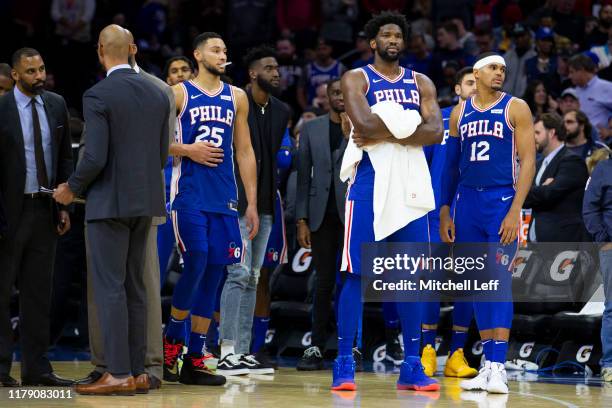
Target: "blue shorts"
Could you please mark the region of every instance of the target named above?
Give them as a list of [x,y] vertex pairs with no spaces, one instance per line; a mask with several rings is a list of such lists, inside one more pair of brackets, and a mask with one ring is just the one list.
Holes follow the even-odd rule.
[[239,220],[237,216],[193,210],[173,210],[171,214],[176,240],[182,253],[193,251],[208,252],[208,264],[231,264],[240,263],[243,257],[244,249],[239,226]]
[[287,250],[286,233],[283,208],[280,192],[277,190],[275,202],[275,213],[272,227],[268,241],[263,264],[262,267],[269,268],[274,268],[280,264],[284,264],[288,262]]
[[[373,223],[374,219],[373,204],[371,200],[346,200],[344,245],[343,254],[343,265],[346,265],[346,271],[354,274],[361,275],[361,246],[365,243],[375,242]],[[377,242],[414,242],[425,243],[430,241],[430,237],[427,216],[423,216],[407,225],[386,238]]]

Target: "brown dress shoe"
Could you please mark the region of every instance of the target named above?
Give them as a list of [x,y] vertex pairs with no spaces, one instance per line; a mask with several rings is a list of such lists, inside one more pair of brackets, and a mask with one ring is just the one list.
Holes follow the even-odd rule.
[[139,375],[135,378],[136,393],[139,394],[146,394],[149,392],[150,386],[150,380],[148,374],[144,373]]
[[76,393],[84,395],[100,395],[104,396],[115,395],[134,395],[136,391],[136,386],[133,375],[126,378],[116,378],[106,371],[99,380],[91,384],[76,384]]

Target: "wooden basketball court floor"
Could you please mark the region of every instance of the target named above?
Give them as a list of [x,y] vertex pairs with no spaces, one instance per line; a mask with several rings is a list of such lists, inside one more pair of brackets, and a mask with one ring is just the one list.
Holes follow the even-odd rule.
[[[396,373],[358,373],[356,379],[359,389],[355,392],[330,392],[331,371],[307,372],[297,372],[293,367],[282,367],[273,376],[262,376],[228,377],[228,381],[224,387],[185,386],[181,384],[164,383],[161,389],[142,395],[127,397],[108,397],[80,396],[71,391],[71,398],[26,398],[16,399],[14,390],[35,390],[44,388],[0,388],[0,407],[65,407],[154,408],[179,407],[185,408],[200,407],[266,407],[274,408],[327,407],[341,408],[358,407],[388,408],[395,407],[458,407],[491,408],[590,407],[612,407],[612,384],[602,384],[599,380],[567,379],[558,384],[535,379],[534,375],[522,375],[523,379],[510,381],[510,394],[506,396],[472,392],[462,392],[458,385],[460,380],[440,377],[442,387],[440,392],[430,393],[407,391],[395,391]],[[53,362],[56,373],[67,378],[82,378],[92,369],[88,361]],[[19,364],[15,364],[12,373],[15,378],[19,378]],[[13,399],[9,393],[13,389]]]

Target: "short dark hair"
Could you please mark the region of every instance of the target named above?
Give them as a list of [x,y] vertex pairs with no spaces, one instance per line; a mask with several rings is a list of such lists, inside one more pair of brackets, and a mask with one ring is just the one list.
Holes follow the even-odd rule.
[[459,30],[457,26],[454,22],[450,21],[449,21],[440,26],[439,28],[443,29],[450,34],[454,35],[458,40],[459,37]]
[[466,75],[474,73],[473,72],[473,67],[471,66],[467,66],[458,71],[455,77],[455,83],[456,85],[460,85],[463,79]]
[[368,21],[364,27],[364,30],[368,41],[376,38],[381,27],[385,25],[392,24],[399,26],[402,32],[404,41],[406,41],[410,32],[410,27],[404,15],[394,11],[384,11],[374,16]]
[[541,121],[545,129],[550,130],[555,130],[558,139],[562,142],[565,138],[565,130],[562,118],[556,113],[545,113],[536,117],[535,124]]
[[167,60],[165,64],[163,72],[164,74],[164,78],[168,78],[170,66],[175,62],[178,61],[182,61],[186,62],[189,66],[192,72],[194,71],[194,66],[191,60],[188,58],[184,56],[176,56]]
[[40,53],[35,49],[27,47],[26,47],[16,50],[13,54],[11,60],[11,65],[14,67],[20,62],[22,57],[32,57],[40,55]]
[[0,63],[0,76],[4,76],[9,78],[13,78],[11,76],[11,67],[9,64],[5,63]]
[[330,86],[335,83],[341,81],[341,78],[339,77],[335,77],[326,81],[325,84],[327,88],[327,92],[329,92]]
[[197,49],[202,43],[204,43],[210,39],[219,38],[217,39],[222,39],[221,35],[215,32],[205,32],[196,36],[194,40],[193,41],[193,49]]
[[570,58],[568,62],[568,66],[576,70],[584,70],[592,73],[596,72],[596,65],[594,61],[588,56],[584,54],[579,54]]
[[244,64],[248,69],[252,68],[253,64],[262,59],[271,57],[276,58],[276,53],[275,49],[268,45],[263,45],[255,47],[248,50],[244,58]]
[[577,110],[571,110],[565,113],[571,113],[571,112],[575,113],[576,121],[577,121],[579,125],[583,125],[584,126],[584,130],[585,136],[587,139],[591,139],[592,135],[592,126],[587,116],[583,111]]
[[478,55],[475,60],[476,62],[487,57],[492,56],[500,56],[500,54],[495,52],[485,52]]

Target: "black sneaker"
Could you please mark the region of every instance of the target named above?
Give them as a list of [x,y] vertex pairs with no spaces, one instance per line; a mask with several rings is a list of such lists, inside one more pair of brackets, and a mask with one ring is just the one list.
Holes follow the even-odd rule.
[[296,368],[300,371],[308,371],[323,370],[323,358],[322,354],[320,350],[317,346],[312,346],[305,350],[303,356],[298,362]]
[[356,347],[352,349],[352,353],[355,364],[355,371],[358,372],[362,372],[364,371],[363,364],[363,359],[362,354],[359,349]]
[[244,362],[240,361],[240,356],[233,354],[228,354],[218,362],[216,372],[224,376],[230,376],[249,375],[249,368]]
[[267,366],[270,366],[276,370],[277,368],[278,370],[278,364],[276,360],[272,358],[272,357],[267,349],[263,348],[262,347],[255,355],[256,360],[263,364]]
[[179,381],[179,375],[178,360],[183,351],[184,343],[179,341],[170,340],[164,336],[163,341],[164,358],[163,373],[163,380],[171,382],[175,382]]
[[272,366],[266,365],[259,361],[252,355],[246,355],[242,354],[240,357],[239,361],[249,367],[249,374],[274,374],[274,369]]
[[225,384],[226,380],[225,376],[214,374],[206,365],[206,360],[212,358],[212,354],[202,355],[197,355],[189,354],[183,357],[183,364],[180,373],[179,381],[183,384],[190,385],[198,385],[219,386]]
[[385,359],[391,362],[397,366],[401,365],[404,360],[404,354],[401,345],[397,336],[391,338],[387,338]]

